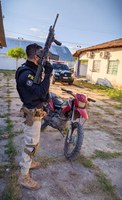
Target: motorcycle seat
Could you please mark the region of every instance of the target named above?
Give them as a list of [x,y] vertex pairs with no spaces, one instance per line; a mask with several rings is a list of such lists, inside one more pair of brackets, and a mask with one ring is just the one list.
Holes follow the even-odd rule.
[[61,105],[62,105],[64,101],[55,95],[55,97],[53,94],[53,98],[54,106],[57,107],[61,107]]
[[51,93],[51,97],[53,98],[54,106],[58,108],[67,107],[65,106],[69,105],[69,100],[64,101],[55,95],[56,94]]
[[63,101],[63,100],[57,98],[55,99],[54,100],[54,106],[57,107],[61,107],[64,102]]
[[60,108],[65,107],[69,104],[68,101],[59,101],[61,100],[54,102],[55,107],[56,107]]

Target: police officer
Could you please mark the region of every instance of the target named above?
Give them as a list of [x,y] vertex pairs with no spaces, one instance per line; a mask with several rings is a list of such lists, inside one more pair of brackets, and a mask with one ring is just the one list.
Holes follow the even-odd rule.
[[[20,163],[20,167],[21,171],[19,178],[19,183],[23,186],[30,189],[38,189],[40,188],[40,184],[36,181],[31,178],[29,172],[30,169],[32,169],[40,167],[40,163],[33,160],[33,158],[35,155],[39,146],[40,138],[40,133],[41,123],[40,119],[44,116],[45,113],[42,108],[42,102],[47,98],[50,84],[50,76],[53,68],[51,64],[49,62],[45,61],[44,68],[44,76],[43,80],[41,80],[39,84],[35,84],[33,81],[37,70],[39,57],[37,56],[39,51],[42,51],[42,47],[34,43],[27,46],[26,49],[27,59],[26,63],[19,67],[16,73],[16,85],[20,98],[23,103],[22,111],[24,112],[24,116],[26,117],[24,131],[24,142],[25,144]],[[39,113],[38,117],[35,113]]]

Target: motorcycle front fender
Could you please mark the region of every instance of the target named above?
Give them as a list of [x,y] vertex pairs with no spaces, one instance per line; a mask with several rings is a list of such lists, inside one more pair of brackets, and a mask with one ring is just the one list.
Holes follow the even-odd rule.
[[88,115],[86,109],[79,108],[75,108],[75,110],[79,112],[80,116],[82,116],[82,118],[87,119],[88,119]]

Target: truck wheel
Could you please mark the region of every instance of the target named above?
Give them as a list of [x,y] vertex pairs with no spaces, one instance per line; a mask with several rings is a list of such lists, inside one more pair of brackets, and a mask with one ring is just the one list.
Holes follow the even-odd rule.
[[69,85],[72,85],[73,83],[74,82],[69,82]]
[[56,78],[52,77],[52,84],[55,84],[55,79]]

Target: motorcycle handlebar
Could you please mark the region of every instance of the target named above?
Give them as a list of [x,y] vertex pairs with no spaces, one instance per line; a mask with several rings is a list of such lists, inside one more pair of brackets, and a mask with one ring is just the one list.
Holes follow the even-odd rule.
[[[75,95],[72,91],[64,89],[65,88],[61,88],[61,90],[73,96],[75,96]],[[95,102],[97,101],[91,98],[87,98],[87,99],[90,103],[91,100],[91,102]]]
[[72,91],[64,89],[65,88],[61,88],[61,90],[67,93],[73,95],[71,96],[75,96]]
[[91,102],[95,102],[97,101],[91,98],[87,98],[87,99],[90,103],[91,100]]

